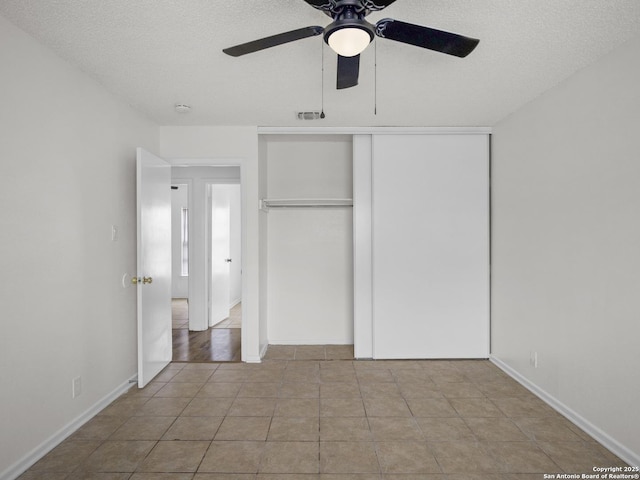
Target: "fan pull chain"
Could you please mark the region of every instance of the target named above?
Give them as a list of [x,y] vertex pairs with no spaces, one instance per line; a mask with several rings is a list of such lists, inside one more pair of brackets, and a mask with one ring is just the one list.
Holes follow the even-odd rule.
[[320,118],[323,119],[325,118],[324,107],[324,41],[322,41],[321,44],[321,99],[321,109]]
[[374,41],[374,115],[377,115],[377,43],[378,42]]

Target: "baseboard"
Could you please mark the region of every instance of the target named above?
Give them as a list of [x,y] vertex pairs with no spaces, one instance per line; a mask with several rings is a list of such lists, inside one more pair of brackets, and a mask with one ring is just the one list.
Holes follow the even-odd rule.
[[230,310],[236,306],[237,305],[241,303],[241,298],[238,298],[238,299],[231,301],[230,304],[229,308]]
[[640,455],[632,451],[620,443],[598,427],[566,405],[526,378],[507,364],[491,354],[490,361],[554,409],[574,423],[597,441],[624,461],[633,466],[640,466]]
[[266,343],[261,346],[259,356],[260,357],[258,361],[261,362],[261,361],[265,356],[269,345],[270,344]]
[[137,374],[136,374],[105,396],[84,412],[59,430],[23,457],[0,474],[0,480],[13,480],[17,478],[58,445],[86,423],[121,395],[134,385]]
[[[220,323],[221,323],[226,320],[228,320],[228,316],[227,318],[222,319],[217,322],[214,323],[210,325],[209,324],[207,329],[204,330],[208,330],[209,328],[213,328]],[[194,329],[193,331],[195,331]]]

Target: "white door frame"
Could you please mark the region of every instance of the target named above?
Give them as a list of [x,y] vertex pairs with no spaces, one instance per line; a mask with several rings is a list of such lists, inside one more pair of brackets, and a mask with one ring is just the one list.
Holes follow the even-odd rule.
[[[207,158],[203,159],[172,159],[166,160],[174,167],[239,167],[240,171],[240,178],[239,182],[241,191],[241,236],[242,266],[243,275],[242,278],[242,298],[245,299],[249,298],[249,291],[246,259],[247,255],[243,254],[247,251],[247,192],[246,188],[247,172],[246,160],[243,158]],[[243,313],[242,317],[241,336],[241,360],[244,362],[260,362],[260,358],[249,354],[248,341],[252,336],[249,331],[247,319],[247,315]],[[205,179],[203,183],[224,183],[224,179]],[[193,222],[190,222],[189,238],[193,238],[194,232],[192,232]],[[193,206],[192,204],[195,200],[190,191],[190,210]],[[191,293],[192,287],[192,280],[190,275],[189,282],[189,290]],[[209,285],[208,280],[204,288],[208,289]],[[239,183],[235,180],[231,180],[231,183]]]

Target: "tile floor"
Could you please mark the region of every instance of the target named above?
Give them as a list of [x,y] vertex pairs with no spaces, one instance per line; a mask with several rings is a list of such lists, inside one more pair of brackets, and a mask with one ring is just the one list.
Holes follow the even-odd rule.
[[623,462],[487,361],[362,361],[344,360],[351,348],[272,346],[262,364],[222,363],[172,363],[145,389],[132,388],[27,471],[20,479],[239,480],[418,480],[488,480],[543,479],[543,474],[592,472],[592,466],[622,466]]

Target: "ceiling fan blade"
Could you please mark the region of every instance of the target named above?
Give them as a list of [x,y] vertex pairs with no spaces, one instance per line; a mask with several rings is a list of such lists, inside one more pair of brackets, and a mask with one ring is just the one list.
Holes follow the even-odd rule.
[[376,25],[376,35],[380,37],[389,39],[459,57],[465,57],[475,49],[479,42],[478,39],[468,37],[427,27],[407,23],[387,18],[379,21]]
[[279,34],[231,47],[223,49],[223,52],[231,56],[237,57],[272,47],[321,34],[325,28],[318,26],[311,26]]
[[337,74],[337,89],[343,89],[352,87],[358,84],[359,71],[360,59],[360,55],[350,57],[346,57],[338,55]]

